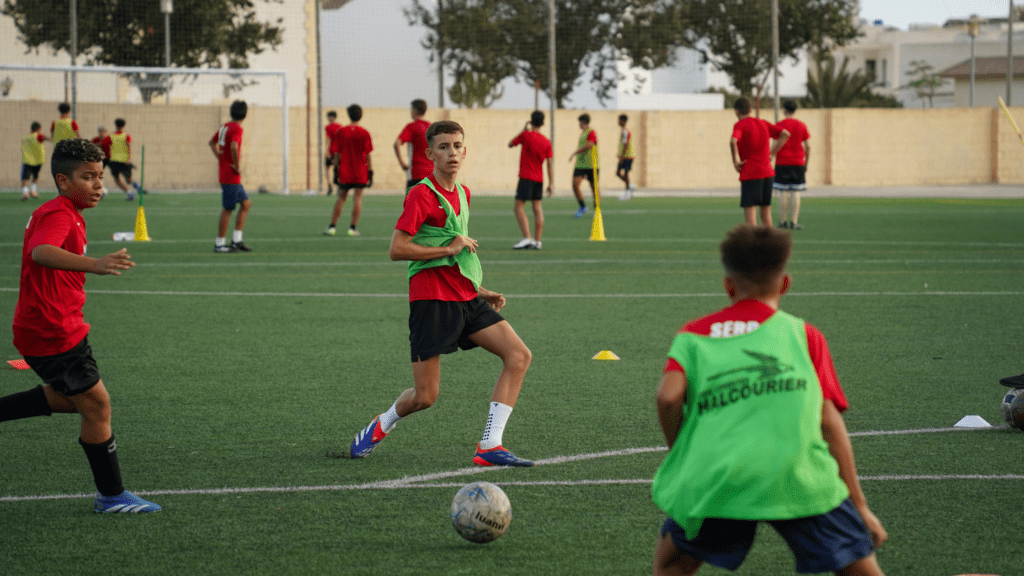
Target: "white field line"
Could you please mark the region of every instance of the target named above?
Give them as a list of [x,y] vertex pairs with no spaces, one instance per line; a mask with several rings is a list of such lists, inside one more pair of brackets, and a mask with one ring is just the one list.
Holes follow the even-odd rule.
[[[87,294],[100,295],[177,296],[264,297],[313,297],[336,298],[408,298],[408,293],[345,293],[323,292],[255,292],[199,291],[131,290],[97,290],[87,290]],[[1023,296],[1024,291],[876,291],[854,292],[829,291],[819,292],[787,292],[788,297],[834,297],[838,296],[853,297],[903,296],[910,297],[933,296],[974,297],[1007,296]],[[631,299],[638,298],[721,298],[724,293],[718,292],[710,293],[651,293],[647,294],[611,293],[567,294],[504,294],[508,298],[547,298],[564,299],[587,298]],[[0,287],[0,292],[18,292],[18,287]]]
[[[248,487],[136,491],[139,496],[250,494],[366,490],[421,488],[453,488],[462,486],[465,482],[433,482],[437,480],[506,471],[510,468],[498,467],[494,468],[468,467],[442,472],[405,477],[398,479],[343,485],[339,484],[308,486]],[[1024,480],[1024,475],[1015,474],[993,475],[966,474],[962,475],[888,475],[860,476],[863,481],[968,480]],[[494,481],[503,486],[577,486],[651,484],[652,479],[592,479],[561,481]],[[576,462],[591,459],[666,451],[665,446],[656,446],[587,453],[536,460],[538,466]],[[957,428],[924,428],[907,430],[854,432],[849,436],[872,436],[950,432],[969,432],[983,429]],[[95,493],[12,496],[0,496],[0,502],[14,502],[95,498]]]

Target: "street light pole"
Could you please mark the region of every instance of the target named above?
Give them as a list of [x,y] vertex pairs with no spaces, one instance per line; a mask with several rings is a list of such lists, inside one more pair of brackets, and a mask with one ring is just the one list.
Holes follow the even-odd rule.
[[969,20],[968,31],[971,38],[970,67],[969,100],[969,106],[973,108],[974,104],[975,75],[976,71],[975,48],[975,40],[978,34],[979,19],[977,15],[972,15]]
[[[78,40],[77,17],[77,0],[70,0],[70,13],[69,17],[70,31],[70,47],[71,63],[73,67],[77,65],[77,50]],[[70,76],[71,80],[70,84],[71,96],[71,117],[76,118],[77,96],[77,79],[75,70],[72,70]]]
[[[173,0],[161,0],[160,7],[161,11],[164,15],[165,47],[165,67],[171,67],[171,47],[170,24],[170,16],[173,11]],[[165,103],[170,105],[170,92],[171,86],[169,74],[165,76]]]
[[772,29],[772,56],[773,78],[773,104],[774,120],[777,124],[779,120],[779,112],[780,102],[778,81],[779,83],[779,75],[778,70],[780,46],[779,33],[779,5],[778,0],[772,0],[771,7]]

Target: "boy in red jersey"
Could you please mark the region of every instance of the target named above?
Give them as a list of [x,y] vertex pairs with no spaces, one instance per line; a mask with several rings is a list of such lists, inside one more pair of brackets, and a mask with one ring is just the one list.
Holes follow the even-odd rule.
[[[790,133],[764,120],[750,116],[751,102],[742,96],[733,104],[738,121],[734,126],[730,142],[730,146],[734,168],[740,174],[741,190],[741,206],[744,210],[745,223],[756,224],[757,213],[759,208],[762,225],[771,226],[771,198],[774,172],[770,160],[786,142]],[[771,145],[771,138],[777,138],[776,144]]]
[[[337,177],[337,169],[334,163],[334,158],[335,152],[333,143],[336,133],[342,126],[336,122],[337,116],[336,111],[331,110],[326,115],[328,123],[325,127],[328,148],[325,154],[325,167],[328,168],[328,175],[327,196],[332,195],[332,190],[331,183],[336,181]],[[333,175],[331,173],[333,168]]]
[[[218,225],[218,235],[215,241],[215,253],[227,253],[240,251],[251,252],[250,248],[243,242],[243,229],[251,203],[241,182],[240,167],[241,146],[243,130],[240,124],[247,115],[247,105],[245,101],[237,100],[230,107],[231,122],[225,123],[211,138],[209,145],[219,163],[219,179],[222,189],[222,209]],[[231,215],[236,205],[240,207],[235,219],[235,225],[231,245],[226,244],[226,235]]]
[[[407,190],[431,174],[435,168],[432,163],[425,154],[427,147],[425,133],[430,123],[423,119],[427,110],[427,103],[421,99],[416,99],[411,102],[410,114],[413,121],[406,125],[394,143],[393,147],[402,170],[406,172],[407,178]],[[401,151],[401,144],[408,144],[409,149],[408,153],[409,159],[408,165],[403,159]]]
[[[546,159],[548,178],[547,195],[552,196],[553,165],[551,161],[553,154],[551,143],[540,131],[545,119],[544,112],[534,111],[522,131],[509,142],[509,148],[522,145],[520,162],[519,179],[515,196],[514,213],[523,236],[521,240],[514,245],[512,249],[541,249],[544,218],[541,203],[543,196],[543,177],[542,166]],[[534,234],[531,238],[528,220],[524,210],[525,201],[531,201],[534,215]]]
[[428,143],[427,155],[435,166],[434,173],[409,190],[392,238],[389,253],[391,260],[409,260],[410,317],[409,322],[414,387],[402,392],[389,410],[377,416],[352,441],[348,456],[355,458],[367,457],[402,418],[431,406],[438,397],[440,385],[440,355],[479,346],[502,359],[503,368],[493,389],[488,419],[472,462],[482,466],[532,466],[534,462],[517,457],[502,447],[502,434],[517,398],[531,360],[531,352],[498,312],[506,304],[503,295],[481,287],[482,271],[476,253],[478,242],[467,235],[471,193],[455,180],[466,154],[462,126],[449,120],[431,124],[425,135]]
[[67,102],[59,104],[58,109],[60,117],[51,123],[51,138],[55,145],[63,139],[72,138],[80,138],[79,128],[76,121],[71,118],[71,107]]
[[332,146],[333,154],[332,163],[335,168],[336,182],[338,189],[338,198],[333,209],[331,221],[324,234],[331,236],[336,235],[336,224],[342,211],[349,190],[354,190],[351,224],[348,230],[348,236],[358,236],[357,225],[361,210],[363,188],[372,185],[373,172],[370,154],[373,149],[371,135],[358,124],[362,116],[362,108],[357,104],[353,104],[346,109],[352,124],[336,129]]
[[809,134],[807,127],[803,122],[793,117],[798,107],[796,101],[788,100],[783,104],[785,118],[776,125],[789,132],[791,136],[785,144],[778,152],[776,159],[774,189],[780,192],[780,222],[779,227],[799,230],[803,228],[798,222],[800,206],[800,192],[806,190],[806,165],[810,155]]
[[[103,160],[103,168],[105,169],[109,166],[110,152],[109,144],[105,146],[104,143],[109,134],[106,128],[101,124],[97,129],[98,132],[97,136],[93,137],[91,141],[101,148],[105,156]],[[108,192],[104,184],[103,186],[102,191],[102,196],[105,197]]]
[[771,227],[742,224],[730,229],[720,246],[730,307],[687,323],[673,340],[657,392],[657,412],[670,451],[653,479],[652,500],[668,514],[654,551],[653,575],[694,575],[704,562],[736,571],[751,548],[758,522],[769,522],[794,551],[798,573],[831,571],[844,576],[882,576],[873,549],[887,541],[887,532],[868,506],[858,480],[852,447],[841,413],[849,406],[837,378],[826,339],[815,327],[779,309],[780,298],[790,289],[791,277],[785,272],[792,245],[791,234]]
[[[90,329],[83,316],[85,273],[118,275],[134,265],[125,248],[97,259],[87,256],[85,224],[81,211],[96,206],[101,198],[102,151],[84,139],[66,139],[55,145],[50,167],[58,189],[58,196],[39,207],[30,218],[24,237],[19,294],[13,320],[14,345],[45,384],[33,389],[0,398],[0,422],[56,413],[77,413],[81,415],[80,443],[87,456],[98,492],[94,502],[94,511],[100,513],[156,512],[160,506],[142,499],[124,489],[111,424],[110,398],[100,375],[87,338]],[[8,469],[18,469],[13,462]]]

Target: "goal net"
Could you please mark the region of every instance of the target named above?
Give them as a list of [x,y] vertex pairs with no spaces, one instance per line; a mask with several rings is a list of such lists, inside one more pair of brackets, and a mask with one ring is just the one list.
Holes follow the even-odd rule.
[[248,105],[248,115],[242,124],[244,131],[241,162],[243,183],[251,193],[264,186],[269,191],[288,193],[289,126],[288,122],[286,72],[278,71],[133,67],[60,66],[0,64],[0,86],[5,92],[0,109],[0,125],[19,134],[28,132],[30,122],[39,121],[48,135],[51,121],[58,116],[57,106],[61,101],[69,103],[83,139],[96,138],[100,125],[113,133],[115,119],[124,119],[133,144],[133,160],[137,165],[141,146],[146,146],[145,186],[154,190],[219,190],[216,163],[207,143],[223,123],[230,121],[229,107],[234,100],[244,100]]

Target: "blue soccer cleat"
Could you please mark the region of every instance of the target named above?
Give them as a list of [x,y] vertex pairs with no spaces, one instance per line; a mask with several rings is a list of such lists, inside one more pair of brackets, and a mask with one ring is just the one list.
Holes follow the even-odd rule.
[[576,212],[574,216],[576,217],[574,218],[580,218],[586,213],[587,209],[585,206],[581,206]]
[[94,503],[94,512],[99,513],[143,513],[156,512],[161,510],[161,506],[143,499],[126,490],[120,494],[113,496],[104,496],[98,493]]
[[383,430],[380,423],[381,416],[379,415],[373,419],[369,425],[358,434],[353,440],[350,449],[350,458],[363,458],[369,455],[376,447],[387,435]]
[[535,465],[534,461],[527,460],[516,456],[506,449],[500,446],[487,450],[482,450],[478,444],[475,456],[473,460],[474,464],[482,466],[503,466],[526,467],[531,467]]

